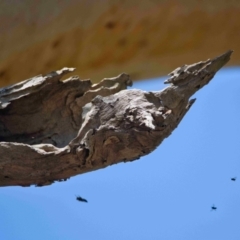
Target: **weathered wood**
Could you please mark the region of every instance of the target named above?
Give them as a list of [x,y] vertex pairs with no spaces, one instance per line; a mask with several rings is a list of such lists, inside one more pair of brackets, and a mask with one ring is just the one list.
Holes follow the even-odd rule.
[[56,181],[61,181],[75,175],[95,170],[121,162],[133,161],[151,152],[176,128],[196,99],[189,99],[193,94],[209,82],[220,68],[229,61],[232,51],[228,51],[224,54],[211,60],[181,67],[170,73],[170,78],[164,82],[171,85],[161,91],[147,92],[139,90],[124,90],[132,83],[128,75],[123,73],[117,77],[109,79],[104,79],[98,84],[92,85],[90,80],[81,81],[78,77],[71,77],[64,81],[59,81],[63,75],[74,70],[67,68],[49,74],[45,76],[39,76],[0,90],[0,182],[0,186],[11,186],[15,185],[26,186],[33,184],[40,186],[48,185]]

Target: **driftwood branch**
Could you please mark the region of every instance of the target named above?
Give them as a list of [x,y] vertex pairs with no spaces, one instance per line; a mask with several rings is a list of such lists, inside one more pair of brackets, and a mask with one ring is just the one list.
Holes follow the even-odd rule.
[[53,72],[44,76],[38,76],[6,88],[0,89],[0,186],[11,186],[15,185],[26,186],[33,184],[40,186],[48,185],[56,181],[63,181],[75,175],[95,170],[121,162],[133,161],[151,152],[176,128],[196,99],[189,99],[193,94],[209,82],[218,70],[229,61],[232,51],[228,51],[224,54],[213,59],[190,65],[185,65],[173,71],[165,82],[171,85],[161,91],[149,92],[138,90],[124,90],[132,84],[128,75],[124,73],[114,78],[104,79],[98,84],[92,85],[90,80],[81,80],[76,76],[60,81],[64,74],[71,73],[74,69],[65,68],[60,71]]

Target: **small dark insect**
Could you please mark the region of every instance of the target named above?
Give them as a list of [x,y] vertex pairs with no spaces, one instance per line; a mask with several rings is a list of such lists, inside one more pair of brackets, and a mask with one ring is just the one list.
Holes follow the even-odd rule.
[[217,209],[218,208],[213,205],[211,208],[211,211],[214,211],[212,210],[216,211]]
[[85,199],[79,196],[76,196],[76,200],[83,202],[87,202],[85,203],[89,202]]
[[236,181],[237,177],[234,177],[230,179],[233,181]]

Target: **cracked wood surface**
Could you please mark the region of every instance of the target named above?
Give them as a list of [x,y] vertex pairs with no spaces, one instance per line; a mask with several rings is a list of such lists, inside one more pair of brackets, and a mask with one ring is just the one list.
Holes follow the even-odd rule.
[[214,76],[217,71],[229,61],[232,51],[228,51],[222,55],[210,60],[180,67],[170,73],[170,77],[164,82],[171,85],[162,90],[153,92],[148,92],[136,89],[126,90],[127,86],[133,85],[128,74],[123,73],[114,78],[105,78],[99,83],[93,85],[90,80],[80,80],[76,75],[63,81],[59,80],[66,74],[72,72],[74,68],[65,68],[59,71],[50,73],[44,76],[40,75],[9,87],[0,89],[0,152],[1,156],[0,163],[0,186],[29,186],[33,184],[37,186],[43,186],[51,184],[55,181],[63,181],[73,176],[106,167],[116,163],[133,161],[153,151],[177,127],[181,120],[193,104],[196,99],[190,99],[193,94],[209,82]]

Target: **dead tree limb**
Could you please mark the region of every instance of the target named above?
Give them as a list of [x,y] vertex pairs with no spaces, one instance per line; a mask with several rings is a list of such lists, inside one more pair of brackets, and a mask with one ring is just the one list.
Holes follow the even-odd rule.
[[0,89],[0,186],[29,186],[33,184],[40,186],[48,185],[56,181],[61,181],[78,174],[84,173],[122,162],[133,161],[151,152],[176,128],[196,99],[189,99],[193,94],[209,82],[218,70],[229,61],[232,51],[228,51],[224,54],[213,59],[190,65],[185,65],[174,70],[166,82],[171,85],[161,91],[147,92],[139,90],[124,90],[132,83],[128,75],[123,73],[117,77],[109,79],[104,79],[98,84],[92,85],[90,80],[82,81],[76,76],[60,81],[63,75],[74,70],[67,68],[42,76],[38,76],[6,88]]

